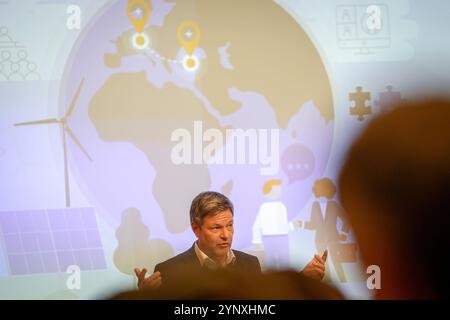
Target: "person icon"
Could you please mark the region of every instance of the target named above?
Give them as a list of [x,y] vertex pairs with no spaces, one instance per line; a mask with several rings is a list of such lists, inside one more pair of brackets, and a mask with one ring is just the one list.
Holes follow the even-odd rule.
[[7,79],[7,78],[5,74],[3,72],[3,64],[0,63],[0,81],[8,80]]
[[27,72],[25,76],[25,79],[28,80],[40,80],[40,77],[38,73],[36,72],[37,68],[36,64],[32,62],[27,62]]
[[0,58],[1,58],[0,63],[2,66],[3,74],[7,79],[11,71],[11,54],[8,50],[4,50],[1,53]]
[[3,26],[1,27],[0,28],[0,47],[12,47],[14,46],[14,42],[10,36],[8,35],[9,31],[7,27]]
[[3,52],[2,50],[1,56],[1,60],[2,62],[6,61],[10,61],[11,55],[11,53],[9,51],[5,50]]
[[27,62],[28,55],[27,51],[22,49],[17,52],[17,58],[18,58],[16,62],[20,64],[20,70],[22,70],[22,72],[26,72],[27,68],[28,60]]
[[19,59],[18,62],[20,62],[26,60],[28,55],[26,51],[24,50],[20,50],[17,55]]
[[346,7],[343,11],[341,18],[341,21],[344,22],[350,22],[351,20],[350,14],[348,9]]
[[8,75],[8,80],[24,80],[24,79],[23,75],[20,72],[20,67],[19,63],[15,62],[11,64],[11,72],[9,76]]
[[[350,226],[347,222],[344,211],[340,204],[333,199],[336,194],[336,187],[330,178],[325,178],[314,181],[313,192],[317,199],[312,206],[310,220],[304,222],[304,229],[309,230],[315,230],[315,242],[317,251],[322,252],[328,248],[333,265],[340,282],[346,282],[347,280],[342,264],[352,262],[356,262],[356,243],[344,243],[347,239],[350,230]],[[325,216],[323,214],[320,198],[326,198],[324,206]],[[338,229],[338,217],[342,222],[341,233]],[[329,280],[329,272],[327,272],[325,277]],[[327,265],[325,270],[330,270]]]
[[347,24],[344,28],[342,35],[342,38],[347,38],[345,39],[352,38],[353,36],[352,32],[349,26]]
[[287,210],[284,204],[279,200],[281,196],[281,179],[267,180],[263,187],[263,193],[267,201],[260,206],[258,213],[253,225],[253,236],[252,243],[259,249],[263,248],[264,252],[265,265],[272,269],[285,269],[289,268],[289,240],[288,235],[289,231],[294,229],[294,224],[288,222],[287,215]]

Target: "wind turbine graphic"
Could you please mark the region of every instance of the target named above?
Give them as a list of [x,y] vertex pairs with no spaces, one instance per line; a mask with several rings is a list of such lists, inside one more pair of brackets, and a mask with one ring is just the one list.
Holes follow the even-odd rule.
[[13,126],[43,125],[52,124],[58,124],[61,126],[64,160],[65,193],[66,207],[70,207],[70,189],[68,169],[67,144],[66,140],[67,140],[66,134],[71,138],[86,157],[92,162],[92,159],[87,152],[73,132],[69,126],[67,122],[68,118],[72,115],[81,91],[84,82],[83,78],[74,96],[64,117],[60,119],[54,118],[39,120],[36,121],[17,123]]

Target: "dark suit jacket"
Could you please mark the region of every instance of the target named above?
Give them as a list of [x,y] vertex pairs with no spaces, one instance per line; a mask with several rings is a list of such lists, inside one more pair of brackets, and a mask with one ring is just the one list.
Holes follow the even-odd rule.
[[[195,252],[194,243],[191,248],[184,252],[179,254],[176,256],[156,265],[154,271],[159,271],[161,274],[163,287],[167,285],[174,286],[181,279],[189,278],[195,280],[197,277],[200,282],[206,272],[207,273],[215,272],[203,267],[202,267]],[[234,262],[223,269],[225,269],[230,272],[259,274],[261,271],[260,263],[256,257],[237,250],[232,250],[236,258]]]

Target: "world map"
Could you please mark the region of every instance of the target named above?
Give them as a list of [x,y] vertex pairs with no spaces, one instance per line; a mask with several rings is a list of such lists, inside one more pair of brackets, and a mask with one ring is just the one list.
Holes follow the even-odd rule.
[[[259,207],[264,201],[262,187],[265,181],[276,178],[283,180],[282,202],[287,206],[289,219],[299,215],[312,195],[313,182],[324,175],[332,145],[334,116],[331,86],[324,63],[315,44],[296,19],[279,4],[271,1],[220,1],[196,0],[170,1],[155,0],[145,32],[149,38],[149,47],[136,50],[131,40],[135,32],[126,15],[127,1],[117,1],[108,5],[85,27],[73,49],[63,77],[61,92],[61,106],[67,106],[82,78],[84,85],[69,123],[92,158],[92,163],[70,143],[71,171],[84,194],[113,229],[119,226],[123,212],[130,207],[137,208],[150,231],[150,236],[165,239],[177,250],[185,249],[192,237],[189,220],[189,207],[193,196],[206,189],[225,192],[235,204],[236,233],[234,247],[242,248],[250,246],[252,225]],[[176,165],[169,156],[174,145],[170,134],[179,127],[193,131],[193,121],[202,121],[204,129],[280,129],[280,168],[275,175],[261,175],[261,164],[209,164]],[[177,26],[186,21],[195,21],[201,29],[201,38],[195,53],[201,65],[196,72],[187,72],[179,62],[186,54],[177,37]]]

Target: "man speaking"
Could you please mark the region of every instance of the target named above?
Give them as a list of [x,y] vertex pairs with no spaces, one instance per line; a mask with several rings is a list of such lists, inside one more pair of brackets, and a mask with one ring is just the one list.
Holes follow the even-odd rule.
[[[229,199],[221,193],[209,191],[200,193],[193,199],[190,210],[190,220],[192,229],[198,239],[190,249],[174,257],[156,265],[152,276],[146,277],[147,269],[135,268],[139,288],[159,288],[161,284],[174,283],[180,278],[202,276],[202,274],[216,270],[227,270],[252,274],[261,273],[261,267],[256,257],[237,250],[231,249],[234,232],[233,220],[234,214],[233,205]],[[327,252],[326,250],[322,257],[315,255],[301,273],[306,276],[320,281],[324,277]]]

